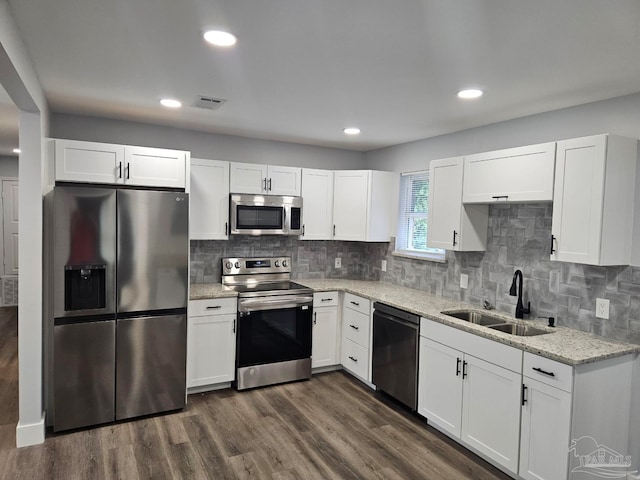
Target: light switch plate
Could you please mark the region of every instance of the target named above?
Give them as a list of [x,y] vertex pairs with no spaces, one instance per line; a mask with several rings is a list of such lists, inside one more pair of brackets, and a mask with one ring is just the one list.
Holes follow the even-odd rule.
[[608,299],[596,298],[596,318],[609,319],[609,303],[610,303]]
[[381,263],[381,268],[382,272],[386,272],[387,270],[387,260],[382,260]]
[[468,287],[468,275],[466,274],[461,274],[460,277],[460,287],[463,289],[467,289]]
[[341,259],[341,257],[336,257],[335,260],[335,268],[341,268],[342,264]]

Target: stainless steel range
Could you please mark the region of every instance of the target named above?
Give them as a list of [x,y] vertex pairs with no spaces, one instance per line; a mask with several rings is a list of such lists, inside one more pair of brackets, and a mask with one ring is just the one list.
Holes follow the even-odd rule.
[[238,292],[238,318],[236,360],[236,384],[238,390],[311,378],[312,317],[313,295],[312,289],[290,281],[291,267],[291,257],[273,257],[269,258],[222,258],[222,283]]

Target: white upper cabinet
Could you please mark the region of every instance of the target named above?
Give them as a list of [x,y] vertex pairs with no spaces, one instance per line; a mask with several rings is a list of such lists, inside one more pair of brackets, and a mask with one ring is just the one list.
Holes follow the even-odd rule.
[[188,152],[174,150],[143,147],[127,146],[68,140],[55,140],[55,175],[56,181],[113,184],[120,184],[138,186],[186,188],[186,163],[189,156]]
[[186,158],[185,152],[181,151],[154,148],[125,146],[124,184],[153,187],[158,186],[180,188],[185,188]]
[[333,238],[332,230],[333,224],[333,205],[334,171],[303,168],[302,173],[303,220],[303,234],[300,239],[309,240],[329,240]]
[[398,198],[398,174],[390,172],[364,170],[346,171],[334,171],[333,231],[335,240],[381,242],[389,242],[394,227],[392,223],[393,212],[397,212]]
[[460,251],[484,251],[486,247],[488,216],[488,205],[462,205],[462,196],[464,157],[449,158],[430,162],[429,189],[428,227],[428,247]]
[[190,184],[190,220],[189,225],[190,239],[200,239],[219,240],[228,238],[229,198],[229,162],[203,159],[191,159]]
[[232,162],[230,165],[230,193],[260,194],[298,196],[301,194],[301,177],[302,169],[298,167],[270,166],[258,164]]
[[637,154],[637,140],[604,134],[558,142],[550,256],[553,260],[595,265],[629,265],[631,260],[634,196]]
[[555,142],[514,148],[465,156],[464,171],[463,203],[491,203],[499,201],[512,202],[532,202],[553,201],[554,179]]

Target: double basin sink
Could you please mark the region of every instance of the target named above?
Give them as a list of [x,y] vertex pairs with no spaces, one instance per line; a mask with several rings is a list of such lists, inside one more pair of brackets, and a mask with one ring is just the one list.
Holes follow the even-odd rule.
[[462,320],[471,323],[483,326],[498,331],[517,336],[534,336],[553,333],[547,330],[533,326],[510,322],[506,322],[504,318],[484,312],[471,311],[467,310],[459,311],[443,311],[442,314]]

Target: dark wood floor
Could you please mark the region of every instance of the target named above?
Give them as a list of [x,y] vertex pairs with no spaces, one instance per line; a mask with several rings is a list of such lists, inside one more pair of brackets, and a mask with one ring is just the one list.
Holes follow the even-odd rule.
[[17,346],[15,309],[0,309],[0,369],[2,385],[0,392],[0,479],[101,479],[282,479],[504,479],[509,478],[425,425],[423,421],[380,398],[346,374],[335,372],[316,376],[310,381],[240,392],[228,390],[190,396],[188,407],[182,412],[57,435],[49,434],[44,445],[15,449],[15,427],[17,420]]

